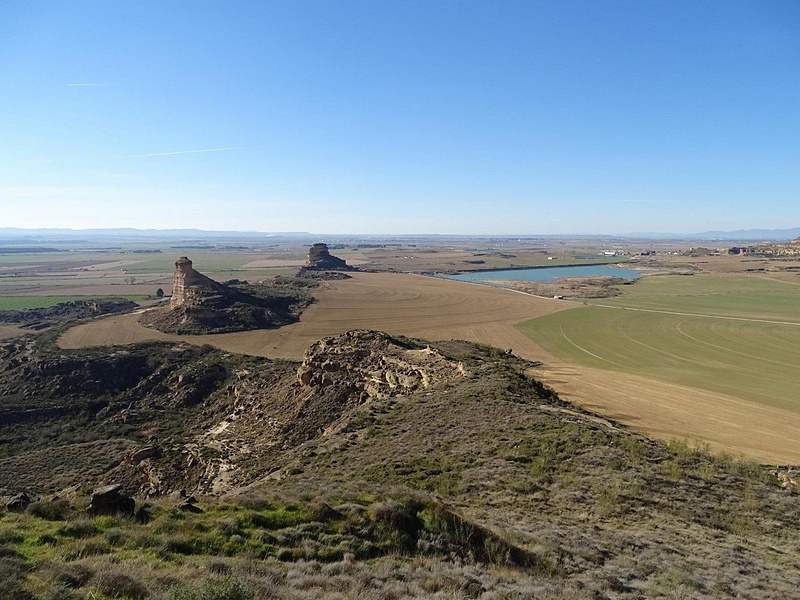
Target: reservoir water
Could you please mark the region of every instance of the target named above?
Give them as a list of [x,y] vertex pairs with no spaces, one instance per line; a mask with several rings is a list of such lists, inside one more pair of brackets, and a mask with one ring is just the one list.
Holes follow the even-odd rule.
[[493,271],[487,271],[467,273],[445,276],[450,279],[472,282],[485,282],[489,280],[516,280],[546,282],[550,282],[560,277],[618,277],[628,279],[634,279],[640,277],[641,271],[605,265],[583,265],[579,266],[547,267]]

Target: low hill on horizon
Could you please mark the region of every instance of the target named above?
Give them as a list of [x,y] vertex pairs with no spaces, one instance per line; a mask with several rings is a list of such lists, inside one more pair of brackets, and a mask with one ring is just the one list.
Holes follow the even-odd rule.
[[341,240],[390,239],[481,239],[616,239],[680,241],[728,241],[732,242],[787,241],[800,236],[800,227],[769,229],[714,230],[685,233],[663,232],[635,232],[612,234],[600,232],[551,234],[537,233],[479,234],[439,234],[435,233],[419,234],[378,234],[364,233],[332,234],[308,232],[294,232],[230,231],[194,229],[155,229],[115,228],[92,229],[36,228],[31,229],[0,227],[0,244],[52,243],[59,240],[64,243],[87,242],[89,238],[101,238],[106,244],[115,239],[123,241],[148,240],[179,240],[185,242],[215,242],[251,240],[266,241],[288,241],[302,243],[313,243],[321,238]]

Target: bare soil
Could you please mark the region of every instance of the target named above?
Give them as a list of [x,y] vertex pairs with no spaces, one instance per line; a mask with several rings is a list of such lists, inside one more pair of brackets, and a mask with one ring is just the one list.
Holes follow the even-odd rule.
[[0,326],[0,339],[6,339],[19,336],[29,332],[15,327],[4,326]]

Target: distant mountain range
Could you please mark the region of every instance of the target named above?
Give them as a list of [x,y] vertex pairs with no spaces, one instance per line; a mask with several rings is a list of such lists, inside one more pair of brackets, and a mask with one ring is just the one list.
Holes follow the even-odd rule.
[[93,239],[113,239],[118,241],[149,240],[178,240],[184,242],[217,242],[237,240],[275,240],[289,239],[300,241],[371,239],[391,239],[395,240],[432,238],[439,239],[482,239],[487,238],[498,239],[622,239],[688,241],[774,242],[787,241],[800,237],[800,227],[781,229],[757,229],[726,231],[709,231],[688,234],[648,232],[636,232],[624,234],[559,234],[489,235],[407,234],[337,234],[333,235],[304,232],[213,231],[197,229],[145,229],[123,228],[83,229],[48,228],[32,229],[0,227],[0,241],[7,244],[20,243],[24,244],[60,241],[64,243],[78,243]]
[[152,229],[118,228],[79,229],[57,228],[39,228],[35,229],[19,228],[7,228],[0,228],[0,238],[15,237],[84,237],[88,236],[95,237],[105,236],[122,237],[143,237],[170,238],[177,237],[181,238],[202,236],[203,238],[214,237],[224,238],[237,237],[309,236],[313,234],[302,232],[291,232],[271,233],[252,231],[213,231],[197,229]]
[[695,240],[753,241],[787,241],[800,237],[800,227],[785,229],[757,229],[726,231],[709,231],[698,233],[686,234],[664,233],[632,233],[619,236],[625,238],[634,238],[693,241]]

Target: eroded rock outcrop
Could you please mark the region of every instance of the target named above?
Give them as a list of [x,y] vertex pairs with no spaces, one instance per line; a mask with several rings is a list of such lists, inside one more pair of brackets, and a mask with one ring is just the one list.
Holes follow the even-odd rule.
[[366,330],[355,330],[336,337],[325,338],[314,344],[306,351],[303,362],[297,373],[299,383],[303,386],[324,387],[346,381],[360,390],[364,398],[382,398],[424,389],[434,384],[465,375],[465,370],[462,364],[451,360],[429,347],[418,348],[386,333]]
[[170,307],[200,306],[211,296],[228,293],[229,288],[194,270],[192,261],[186,256],[179,258],[175,264],[176,268],[173,277],[173,290],[170,302]]
[[763,244],[747,246],[737,246],[729,248],[728,253],[734,255],[748,255],[772,258],[792,258],[800,256],[800,238],[798,238],[787,242],[778,244]]
[[173,293],[168,307],[149,311],[140,318],[140,323],[168,333],[193,334],[222,333],[277,327],[294,322],[307,302],[295,297],[282,297],[278,294],[270,294],[267,298],[248,293],[252,288],[232,287],[215,281],[194,269],[192,261],[187,257],[180,257],[176,264],[173,280]]
[[304,269],[309,270],[354,270],[351,266],[347,265],[346,261],[329,253],[328,245],[321,243],[315,243],[309,250],[306,264]]
[[0,322],[17,324],[24,329],[38,330],[45,329],[52,326],[105,315],[132,311],[140,307],[136,303],[124,298],[105,298],[96,300],[83,300],[60,303],[50,307],[19,310],[10,310],[0,311]]

